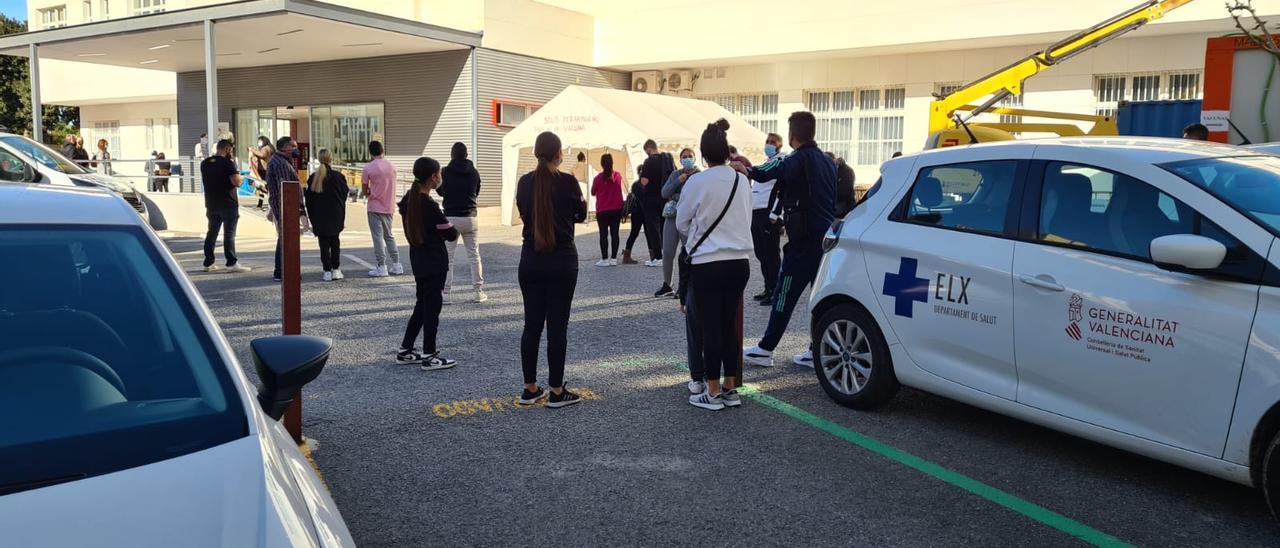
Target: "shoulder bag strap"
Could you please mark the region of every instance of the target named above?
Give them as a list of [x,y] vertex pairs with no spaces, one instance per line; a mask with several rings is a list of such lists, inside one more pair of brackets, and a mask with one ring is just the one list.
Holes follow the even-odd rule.
[[736,173],[733,187],[724,208],[716,219],[708,229],[702,235],[692,248],[688,251],[687,255],[691,260],[697,250],[708,238],[722,220],[731,206],[739,184],[740,174]]

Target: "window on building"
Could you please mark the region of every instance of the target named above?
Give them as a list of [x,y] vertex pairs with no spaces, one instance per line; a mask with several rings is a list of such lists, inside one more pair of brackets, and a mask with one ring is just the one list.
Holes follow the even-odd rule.
[[154,13],[164,12],[166,0],[133,0],[132,7],[132,11],[133,15],[144,15]]
[[171,140],[172,128],[172,118],[149,118],[145,120],[147,148],[152,151],[163,152],[167,153],[175,147]]
[[42,29],[49,29],[63,27],[67,25],[66,5],[59,5],[61,6],[52,7],[38,10]]
[[494,100],[492,103],[492,123],[497,126],[502,127],[515,127],[535,113],[542,105],[514,101]]
[[100,6],[99,13],[102,20],[110,19],[110,0],[100,0]]
[[813,92],[808,93],[809,108],[817,120],[817,142],[821,148],[847,160],[853,158],[852,164],[866,166],[877,166],[891,157],[893,153],[902,150],[904,125],[905,87],[891,87],[850,91],[835,91]]
[[336,163],[361,163],[371,161],[367,148],[370,141],[383,139],[385,130],[385,106],[381,103],[371,103],[312,107],[311,112],[311,149],[317,152],[322,148],[330,150]]
[[729,111],[739,115],[747,122],[760,131],[767,133],[778,133],[778,94],[774,94],[726,94],[702,97],[702,99],[712,101]]
[[949,82],[947,83],[935,83],[934,91],[935,97],[942,97],[944,98],[954,93],[965,86],[963,83],[955,82]]
[[86,148],[91,157],[97,153],[97,143],[99,139],[106,139],[108,144],[107,149],[113,158],[117,159],[121,159],[120,126],[119,121],[113,120],[93,121],[91,127],[85,126],[86,133],[85,140]]
[[89,22],[93,21],[92,0],[84,0],[82,3],[82,15],[84,22]]
[[1176,72],[1148,73],[1125,75],[1110,75],[1094,76],[1095,113],[1102,116],[1114,116],[1118,109],[1120,101],[1182,100],[1202,98],[1200,71],[1180,71]]

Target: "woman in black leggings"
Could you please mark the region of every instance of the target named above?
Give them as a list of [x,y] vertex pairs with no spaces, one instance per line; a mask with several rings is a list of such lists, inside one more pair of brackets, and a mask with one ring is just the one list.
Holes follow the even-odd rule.
[[[430,371],[453,368],[457,361],[442,357],[437,348],[437,333],[443,301],[442,293],[449,266],[449,256],[445,242],[458,239],[458,231],[447,219],[429,193],[441,184],[441,166],[435,159],[421,157],[413,165],[414,183],[399,204],[405,234],[410,246],[410,256],[416,287],[416,304],[408,323],[401,347],[397,355],[397,362],[403,364],[419,364],[422,370]],[[415,352],[414,343],[420,331],[423,335],[423,353]]]
[[602,171],[594,179],[591,188],[591,194],[596,197],[597,211],[596,215],[600,238],[601,260],[596,263],[597,267],[617,266],[617,254],[619,250],[619,232],[624,206],[621,175],[614,170],[612,154],[605,153],[600,159]]
[[[553,132],[542,132],[535,140],[534,152],[538,162],[537,169],[518,180],[516,204],[523,223],[523,240],[518,276],[524,304],[525,322],[521,342],[521,359],[525,386],[518,401],[529,406],[545,398],[547,408],[558,408],[581,402],[580,396],[566,389],[563,377],[566,357],[568,322],[578,274],[578,257],[574,241],[574,223],[586,221],[586,203],[576,177],[557,170],[563,160],[560,140]],[[547,354],[550,395],[537,385],[537,366],[540,340],[545,325],[547,333]]]
[[[626,265],[631,264],[638,264],[638,262],[632,258],[632,252],[634,245],[645,226],[645,220],[643,208],[641,202],[641,197],[643,194],[643,187],[638,178],[633,183],[628,199],[632,203],[632,208],[629,213],[630,217],[630,232],[623,253],[622,264]],[[637,166],[637,176],[642,168]]]

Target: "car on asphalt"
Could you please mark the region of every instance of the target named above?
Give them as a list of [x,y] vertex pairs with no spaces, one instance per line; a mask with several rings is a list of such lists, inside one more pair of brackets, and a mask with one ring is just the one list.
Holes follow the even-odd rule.
[[354,543],[327,489],[278,419],[303,385],[320,375],[333,341],[317,337],[279,336],[254,340],[250,346],[261,386],[256,392],[206,305],[159,238],[125,202],[103,190],[28,184],[0,184],[0,344],[0,544],[15,546],[350,546]]
[[835,224],[824,241],[826,253],[811,295],[811,344],[818,381],[830,398],[850,408],[871,409],[885,405],[901,384],[1260,489],[1275,512],[1280,505],[1280,205],[1280,158],[1235,146],[1150,138],[1060,138],[975,145],[931,151],[891,160],[882,166],[880,179],[850,214]]
[[96,172],[74,162],[48,147],[24,136],[5,133],[0,133],[0,182],[38,183],[69,187],[94,187],[106,189],[124,199],[140,216],[150,219],[145,197],[125,180]]

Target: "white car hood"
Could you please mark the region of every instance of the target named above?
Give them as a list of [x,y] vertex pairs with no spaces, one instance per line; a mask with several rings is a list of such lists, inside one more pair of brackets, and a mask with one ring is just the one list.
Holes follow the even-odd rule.
[[286,467],[270,448],[265,454],[257,436],[250,436],[196,453],[106,475],[0,497],[0,528],[5,546],[74,546],[133,547],[154,546],[221,547],[318,546],[306,503],[297,497]]

